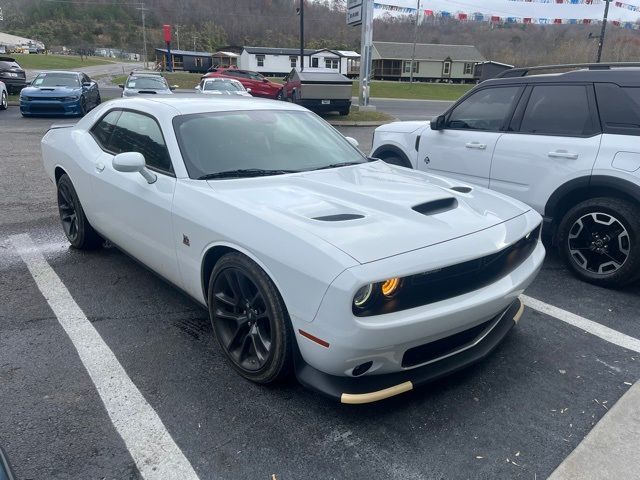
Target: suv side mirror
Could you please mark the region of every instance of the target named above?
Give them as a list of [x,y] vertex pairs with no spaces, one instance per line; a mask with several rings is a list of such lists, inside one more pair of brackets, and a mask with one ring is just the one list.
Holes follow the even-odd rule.
[[124,152],[114,156],[112,163],[114,170],[126,173],[137,172],[141,174],[150,185],[157,180],[157,176],[146,168],[146,162],[144,156],[138,152]]
[[118,87],[122,89],[124,89],[125,85],[124,87],[124,84],[119,84]]
[[93,84],[93,82],[83,82],[82,85],[83,87],[88,88],[92,86]]
[[263,78],[262,81],[264,83],[269,83],[269,80],[267,78]]
[[172,91],[176,90],[179,86],[177,85],[172,85],[169,87],[171,91]]
[[430,122],[430,126],[432,130],[443,130],[445,127],[446,122],[446,118],[445,115],[440,115],[434,119]]

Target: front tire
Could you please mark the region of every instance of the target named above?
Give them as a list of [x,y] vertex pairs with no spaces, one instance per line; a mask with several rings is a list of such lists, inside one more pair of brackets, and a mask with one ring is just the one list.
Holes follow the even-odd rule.
[[294,337],[289,317],[282,299],[274,284],[265,272],[252,260],[240,253],[230,253],[223,256],[216,264],[210,276],[208,295],[209,314],[217,341],[230,364],[245,379],[261,384],[268,384],[277,382],[287,378],[292,370],[293,360]]
[[98,248],[102,244],[102,239],[89,223],[73,185],[67,174],[63,174],[58,181],[57,186],[57,196],[59,213],[64,232],[70,244],[75,248],[85,250]]
[[585,281],[598,285],[611,288],[620,287],[632,282],[640,276],[640,208],[626,200],[604,197],[586,200],[569,210],[561,220],[558,230],[558,246],[561,257],[574,274]]
[[6,110],[8,107],[8,100],[7,93],[4,91],[3,90],[0,100],[0,110]]

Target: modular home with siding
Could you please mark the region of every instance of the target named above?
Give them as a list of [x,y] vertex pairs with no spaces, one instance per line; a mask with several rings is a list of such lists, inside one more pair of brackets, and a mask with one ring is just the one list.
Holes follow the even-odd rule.
[[[441,81],[457,83],[471,83],[477,81],[475,65],[486,60],[475,46],[469,45],[421,44],[415,44],[415,61],[413,65],[413,78],[417,81]],[[373,70],[373,78],[380,80],[392,80],[409,81],[411,74],[411,62],[414,43],[382,42],[374,41],[372,56]]]
[[[239,61],[238,67],[245,70],[258,72],[266,76],[282,76],[290,73],[292,69],[300,67],[300,49],[291,48],[252,47],[247,46],[243,48]],[[304,49],[304,67],[325,68],[333,70],[344,75],[351,75],[356,74],[359,66],[359,56],[356,52],[325,49]]]

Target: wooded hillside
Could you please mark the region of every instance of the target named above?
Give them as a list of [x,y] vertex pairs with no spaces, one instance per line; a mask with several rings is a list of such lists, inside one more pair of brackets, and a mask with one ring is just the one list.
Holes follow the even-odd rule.
[[[295,10],[300,0],[145,0],[147,26],[148,48],[162,45],[161,24],[168,23],[176,26],[180,48],[210,51],[225,45],[252,45],[286,47],[298,47],[298,17]],[[5,0],[3,7],[4,21],[0,26],[3,31],[38,39],[49,45],[62,45],[72,48],[92,49],[98,47],[120,48],[137,52],[142,51],[141,15],[134,5],[122,5],[129,0],[70,0]],[[597,40],[587,38],[589,33],[599,35],[599,25],[507,25],[495,27],[487,23],[464,22],[432,19],[421,25],[418,31],[418,42],[427,43],[474,44],[489,59],[517,65],[593,61],[597,50]],[[345,26],[344,0],[327,0],[306,3],[305,16],[306,47],[312,48],[323,47],[358,50],[360,29]],[[609,26],[603,59],[613,61],[636,61],[640,59],[640,32]],[[413,28],[410,20],[395,20],[385,22],[377,21],[374,30],[374,40],[408,42],[413,41]]]

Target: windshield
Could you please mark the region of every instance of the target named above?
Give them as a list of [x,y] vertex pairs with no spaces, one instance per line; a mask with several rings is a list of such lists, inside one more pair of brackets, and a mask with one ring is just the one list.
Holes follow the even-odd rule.
[[136,77],[132,76],[127,80],[126,88],[137,89],[152,89],[156,90],[161,89],[168,89],[166,81],[163,77],[157,76],[140,77]]
[[221,172],[249,169],[299,171],[312,170],[344,163],[363,163],[368,160],[340,134],[324,121],[311,112],[295,111],[250,110],[193,114],[174,117],[173,121],[175,133],[190,177],[196,178]]
[[204,91],[243,91],[244,87],[238,82],[226,81],[209,81],[204,83]]
[[72,73],[68,74],[62,73],[41,73],[33,80],[33,86],[38,87],[54,87],[58,86],[69,87],[79,87],[80,83],[77,75]]

